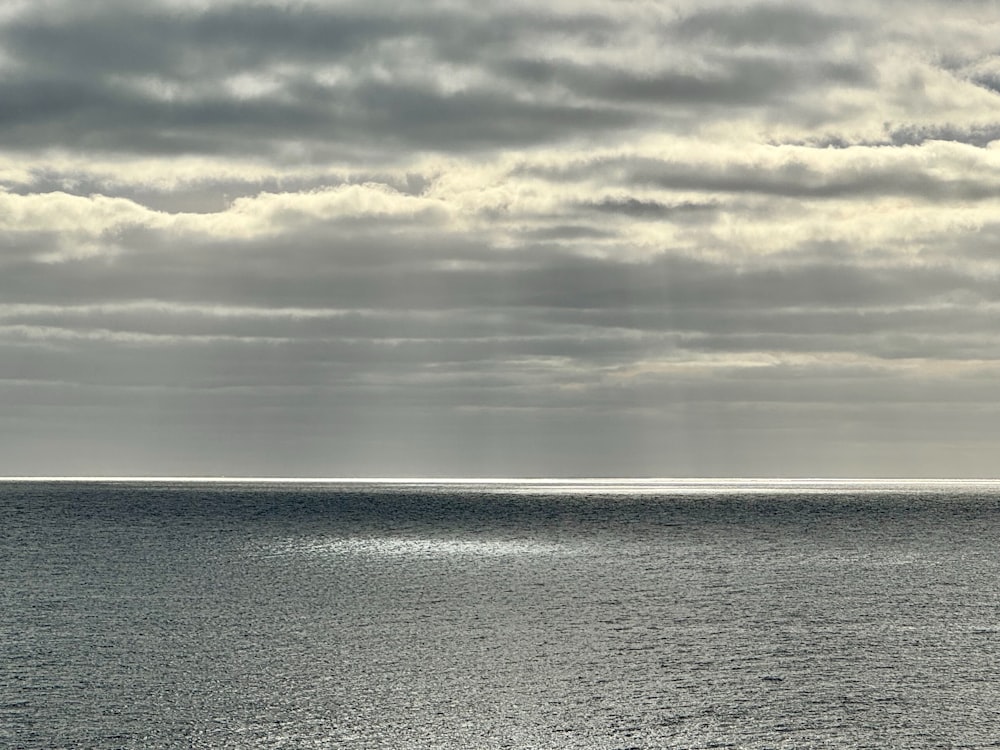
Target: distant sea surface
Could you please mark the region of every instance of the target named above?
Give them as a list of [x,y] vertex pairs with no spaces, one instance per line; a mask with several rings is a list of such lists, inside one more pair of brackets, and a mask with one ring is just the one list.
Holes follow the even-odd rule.
[[590,748],[1000,748],[1000,485],[984,483],[718,482],[349,483],[0,481],[0,748]]

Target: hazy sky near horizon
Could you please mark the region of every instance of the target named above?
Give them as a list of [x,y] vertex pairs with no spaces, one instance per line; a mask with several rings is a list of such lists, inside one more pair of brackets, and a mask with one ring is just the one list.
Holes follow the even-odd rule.
[[446,475],[996,476],[1000,430],[1000,10],[995,2],[721,2],[573,1],[283,2],[6,0],[0,14],[0,475],[169,474],[360,476]]

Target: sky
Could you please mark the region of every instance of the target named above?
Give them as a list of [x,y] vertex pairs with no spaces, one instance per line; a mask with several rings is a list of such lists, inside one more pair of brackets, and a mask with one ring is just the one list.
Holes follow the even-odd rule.
[[1000,474],[1000,9],[994,1],[697,2],[648,0],[243,2],[218,0],[3,0],[0,4],[0,475],[459,476],[729,476],[988,477]]

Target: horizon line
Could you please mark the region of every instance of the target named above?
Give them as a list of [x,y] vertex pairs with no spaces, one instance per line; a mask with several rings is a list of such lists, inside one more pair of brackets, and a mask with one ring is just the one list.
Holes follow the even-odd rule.
[[752,483],[805,484],[849,483],[858,484],[890,483],[927,484],[950,483],[1000,483],[1000,477],[905,477],[899,476],[871,477],[804,476],[800,477],[778,476],[761,476],[745,477],[733,476],[713,477],[691,476],[685,477],[587,476],[547,477],[529,476],[485,477],[475,476],[463,477],[429,476],[407,477],[306,477],[215,475],[106,475],[66,475],[52,476],[34,475],[0,476],[0,482],[86,482],[137,482],[224,483],[252,482],[263,483],[314,483],[453,484],[542,484],[546,483],[587,484],[669,483],[708,484]]

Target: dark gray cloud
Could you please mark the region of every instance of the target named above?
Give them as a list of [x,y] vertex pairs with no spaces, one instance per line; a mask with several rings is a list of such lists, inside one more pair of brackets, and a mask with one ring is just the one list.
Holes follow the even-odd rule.
[[[204,74],[266,69],[270,63],[335,61],[384,40],[411,36],[420,28],[407,19],[391,15],[371,15],[344,7],[335,12],[303,8],[296,9],[262,5],[236,5],[199,11],[172,9],[151,4],[113,7],[88,3],[89,7],[66,5],[58,15],[44,8],[8,23],[2,36],[7,51],[31,66],[34,73],[54,76],[102,76],[110,74],[153,75],[165,79],[197,83]],[[423,18],[421,23],[432,24],[434,18]]]
[[[261,6],[229,6],[200,12],[147,7],[33,14],[0,26],[0,41],[15,63],[14,72],[0,83],[0,131],[9,147],[33,148],[58,145],[76,148],[162,153],[266,153],[289,141],[309,141],[344,158],[361,144],[440,149],[492,147],[550,142],[571,135],[634,124],[634,115],[614,108],[519,98],[489,82],[444,92],[432,80],[450,73],[437,70],[447,59],[472,67],[486,47],[502,48],[523,33],[569,33],[608,28],[608,19],[582,17],[554,23],[552,19],[513,16],[483,19],[472,13],[381,14],[346,8],[331,10],[305,6],[295,9]],[[228,87],[232,78],[265,79],[244,96]],[[340,65],[336,83],[318,83],[315,76]],[[432,77],[423,81],[407,80],[420,70]],[[386,66],[393,72],[388,81],[378,71]],[[409,55],[393,50],[413,46]]]
[[[21,328],[21,341],[30,341],[30,328],[38,329],[39,343],[77,336],[144,346],[170,345],[188,339],[199,350],[216,345],[282,347],[301,342],[326,346],[351,361],[392,356],[436,362],[482,356],[483,351],[529,356],[566,356],[569,344],[597,361],[601,353],[617,358],[624,348],[640,352],[661,333],[666,343],[691,349],[805,351],[843,348],[853,335],[858,351],[872,351],[872,336],[910,332],[927,338],[925,354],[942,355],[953,348],[942,336],[951,325],[988,331],[993,318],[976,306],[1000,302],[992,281],[946,264],[875,270],[834,262],[810,262],[788,267],[780,262],[748,269],[665,254],[643,262],[583,257],[566,250],[523,248],[512,256],[468,241],[423,247],[401,237],[395,246],[361,235],[338,245],[308,238],[286,243],[279,255],[266,243],[201,248],[197,265],[171,258],[168,247],[151,254],[148,236],[140,240],[147,253],[128,253],[112,262],[83,261],[50,265],[23,263],[8,266],[0,284],[0,296],[14,307],[0,314],[0,322]],[[59,305],[31,306],[38,299],[59,300]],[[753,335],[771,336],[772,347]],[[615,345],[615,337],[636,337]],[[309,268],[308,279],[294,271]]]
[[994,198],[998,195],[998,184],[993,174],[983,176],[943,175],[926,169],[920,160],[891,162],[874,159],[862,170],[849,163],[842,169],[826,169],[795,158],[772,164],[724,163],[704,163],[625,157],[591,159],[552,167],[525,166],[521,168],[522,173],[558,181],[573,181],[585,179],[601,179],[610,185],[654,187],[677,191],[717,192],[813,199],[897,195],[907,195],[932,200],[978,200]]
[[858,28],[859,21],[850,17],[833,15],[814,10],[805,5],[787,3],[751,5],[733,8],[721,7],[695,12],[677,21],[673,26],[679,38],[686,38],[692,35],[716,38],[730,45],[772,46],[771,45],[804,47],[825,42],[832,36]]
[[468,149],[539,144],[559,140],[580,131],[600,131],[634,124],[636,117],[628,112],[582,105],[516,101],[485,90],[445,94],[420,86],[374,83],[340,91],[303,83],[286,88],[293,96],[293,100],[216,98],[210,95],[190,102],[162,101],[114,86],[74,81],[27,80],[0,84],[0,95],[6,103],[0,114],[0,130],[12,147],[33,148],[51,144],[100,151],[129,150],[142,153],[245,153],[252,151],[273,155],[289,141],[324,141],[326,150],[348,158],[355,143],[371,148],[380,142],[395,148]]
[[889,128],[888,141],[894,146],[917,145],[934,140],[952,141],[969,144],[979,147],[983,147],[995,140],[1000,140],[1000,122],[987,124],[978,124],[970,126],[947,123],[941,123],[917,125],[900,125]]
[[614,197],[607,197],[602,199],[580,203],[581,207],[601,212],[635,217],[679,221],[701,220],[706,214],[710,216],[718,211],[719,204],[711,202],[684,202],[670,204],[655,200],[645,200],[633,197],[622,198]]
[[[606,65],[587,58],[614,45],[630,20],[603,15],[483,14],[457,8],[386,13],[375,7],[280,7],[265,5],[210,7],[202,12],[150,5],[142,8],[99,5],[57,14],[50,9],[18,16],[0,27],[0,42],[14,63],[0,86],[0,132],[8,146],[29,149],[55,145],[105,151],[126,149],[142,153],[266,153],[276,158],[290,141],[308,145],[307,152],[346,159],[361,146],[369,159],[377,146],[447,150],[526,146],[603,133],[683,115],[677,108],[757,106],[789,99],[806,86],[871,83],[871,66],[863,61],[728,50],[735,29],[770,28],[801,36],[812,15],[791,7],[774,7],[737,18],[699,14],[672,28],[653,29],[653,40],[665,44],[721,25],[723,49],[692,50],[689,60],[701,60],[701,71]],[[530,52],[568,41],[576,43],[581,57],[541,59]],[[834,20],[815,15],[816,26],[838,27]],[[451,91],[453,80],[469,80]]]
[[707,61],[711,66],[708,71],[697,73],[670,70],[657,72],[625,70],[595,65],[583,65],[566,61],[514,60],[504,66],[504,71],[523,81],[534,84],[556,84],[582,97],[612,102],[643,102],[668,106],[703,105],[747,106],[764,104],[794,96],[798,89],[821,82],[859,84],[869,80],[868,67],[855,63],[828,62],[821,60],[798,61],[790,66],[788,58],[730,54],[726,56],[714,56]]

